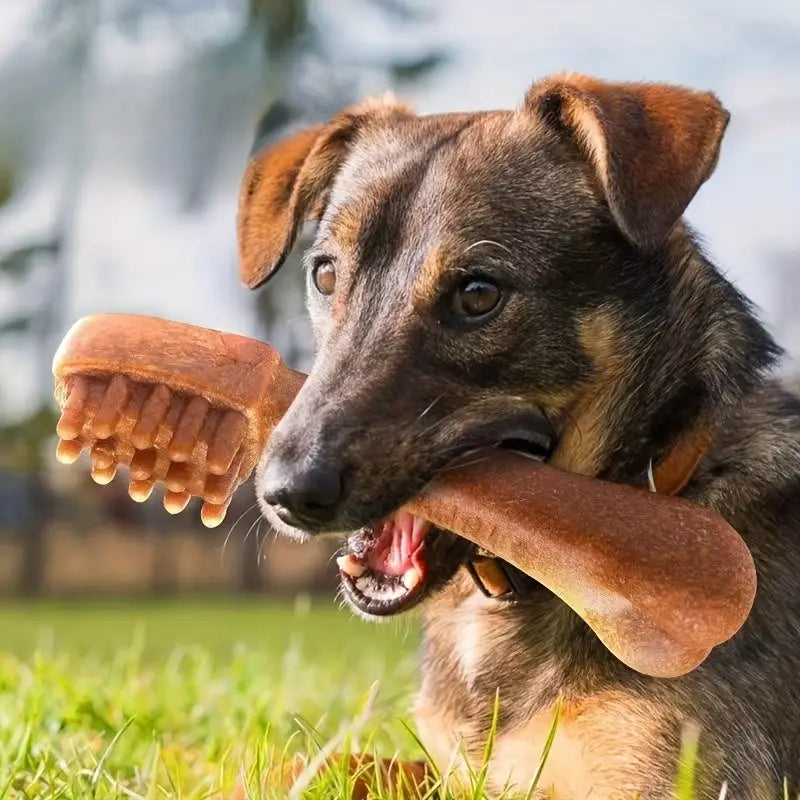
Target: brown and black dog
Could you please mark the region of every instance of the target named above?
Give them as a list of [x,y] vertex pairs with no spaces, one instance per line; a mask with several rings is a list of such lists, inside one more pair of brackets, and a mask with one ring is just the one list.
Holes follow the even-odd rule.
[[[343,596],[364,617],[389,616],[421,603],[424,633],[421,687],[415,713],[419,734],[441,770],[460,749],[479,764],[498,692],[499,722],[489,778],[494,791],[509,784],[524,792],[536,770],[558,696],[564,701],[560,725],[539,787],[561,798],[670,797],[682,731],[688,723],[701,726],[699,796],[716,797],[724,781],[735,798],[773,797],[800,774],[800,403],[768,376],[780,352],[745,299],[706,258],[680,216],[716,164],[728,114],[713,95],[670,85],[609,83],[570,73],[535,82],[519,109],[421,116],[392,99],[365,103],[254,155],[243,180],[239,218],[241,276],[255,288],[280,267],[306,219],[319,220],[316,237],[306,256],[309,304],[318,353],[309,379],[271,439],[258,473],[262,510],[280,532],[299,537],[348,530],[341,563]],[[759,589],[752,615],[742,630],[692,674],[664,681],[637,674],[617,661],[572,611],[540,585],[530,586],[510,602],[484,597],[463,566],[476,555],[470,542],[394,511],[456,457],[477,446],[511,444],[538,453],[560,468],[636,485],[699,429],[712,431],[713,442],[681,494],[720,512],[745,538],[758,565]]]

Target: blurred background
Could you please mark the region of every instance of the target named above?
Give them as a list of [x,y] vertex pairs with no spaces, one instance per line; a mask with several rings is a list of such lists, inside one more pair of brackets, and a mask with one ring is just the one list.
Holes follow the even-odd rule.
[[800,2],[740,0],[662,2],[387,0],[3,0],[0,9],[0,594],[39,596],[248,592],[289,594],[331,587],[327,545],[295,546],[269,536],[252,507],[252,486],[241,487],[225,525],[213,532],[201,528],[196,506],[174,519],[164,512],[157,497],[140,507],[128,499],[124,478],[103,489],[90,482],[87,469],[59,467],[54,458],[51,357],[65,330],[80,315],[109,311],[146,313],[265,338],[294,366],[308,368],[310,349],[299,270],[290,265],[260,294],[247,293],[236,281],[234,226],[237,186],[255,133],[264,142],[372,93],[392,89],[423,112],[515,106],[534,77],[567,68],[611,79],[665,80],[714,89],[733,114],[717,172],[689,209],[688,218],[703,234],[711,256],[755,302],[788,354],[784,373],[791,381],[800,369],[800,146]]

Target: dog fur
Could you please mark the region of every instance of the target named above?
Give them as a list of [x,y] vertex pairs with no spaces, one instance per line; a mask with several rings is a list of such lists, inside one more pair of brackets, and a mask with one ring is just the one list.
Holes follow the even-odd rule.
[[[439,532],[440,579],[422,607],[424,638],[416,717],[420,736],[442,770],[461,752],[479,765],[498,693],[500,721],[488,780],[493,792],[509,785],[524,793],[536,771],[558,698],[564,701],[560,724],[539,788],[560,798],[671,797],[682,736],[688,728],[699,728],[698,797],[717,797],[723,781],[734,798],[774,798],[785,780],[798,792],[800,774],[800,402],[769,376],[780,352],[746,300],[705,256],[680,216],[716,164],[728,116],[713,94],[660,84],[616,84],[567,73],[536,82],[518,110],[420,116],[391,98],[368,102],[254,155],[243,181],[239,217],[240,267],[244,283],[257,287],[280,266],[306,218],[320,222],[306,262],[335,264],[336,291],[325,298],[309,283],[309,306],[319,351],[311,375],[269,445],[265,460],[339,470],[347,479],[333,518],[306,526],[312,532],[354,529],[375,521],[408,499],[465,445],[497,441],[517,415],[535,410],[551,422],[559,440],[551,462],[564,469],[645,486],[648,463],[657,463],[689,432],[702,425],[713,431],[713,444],[681,494],[722,514],[745,538],[757,565],[759,587],[753,611],[742,630],[693,672],[677,680],[660,680],[637,674],[616,660],[572,611],[544,588],[519,603],[499,603],[480,594],[460,567],[470,546],[444,531]],[[504,305],[486,324],[472,328],[452,319],[446,302],[460,281],[474,273],[491,276],[503,287]]]

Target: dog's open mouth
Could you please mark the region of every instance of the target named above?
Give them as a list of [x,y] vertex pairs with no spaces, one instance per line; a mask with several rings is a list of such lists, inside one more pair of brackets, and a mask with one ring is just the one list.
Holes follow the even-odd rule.
[[[475,544],[454,532],[434,526],[431,522],[401,509],[375,523],[366,525],[345,535],[344,545],[337,560],[344,599],[352,609],[369,618],[388,617],[410,609],[447,586],[463,566],[485,555]],[[491,446],[515,450],[538,460],[547,460],[555,448],[556,436],[549,422],[540,415],[527,413],[476,432],[440,469],[457,468],[459,461]],[[262,503],[262,511],[279,533],[303,541],[315,533],[339,534],[342,528],[332,527],[310,531],[294,525],[269,503]]]
[[429,522],[406,511],[400,510],[387,519],[371,527],[361,529],[347,538],[346,552],[337,559],[341,575],[343,589],[349,602],[362,613],[372,616],[388,616],[409,609],[425,596],[430,574],[429,562],[426,557],[428,534],[432,527]]
[[[433,527],[431,522],[401,509],[375,525],[363,528],[347,536],[343,554],[337,559],[344,596],[350,605],[367,617],[385,617],[406,611],[424,600],[431,592],[448,581],[460,567],[476,554],[475,546],[456,534]],[[521,452],[538,460],[546,460],[552,452],[555,440],[549,431],[543,432],[526,429],[504,438],[499,446]]]

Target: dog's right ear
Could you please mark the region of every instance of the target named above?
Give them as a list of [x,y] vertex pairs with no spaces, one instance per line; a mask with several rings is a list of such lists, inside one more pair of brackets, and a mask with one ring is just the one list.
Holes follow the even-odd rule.
[[729,115],[714,95],[668,84],[611,83],[577,74],[562,74],[543,79],[532,86],[525,99],[525,108],[547,124],[571,138],[592,167],[619,228],[633,244],[644,250],[655,248],[666,238],[701,185],[714,170]]
[[414,115],[413,109],[387,96],[343,111],[328,123],[302,130],[274,145],[257,152],[250,160],[241,183],[237,221],[240,281],[253,290],[266,282],[282,264],[292,247],[304,220],[322,217],[332,184],[356,137],[365,126]]

